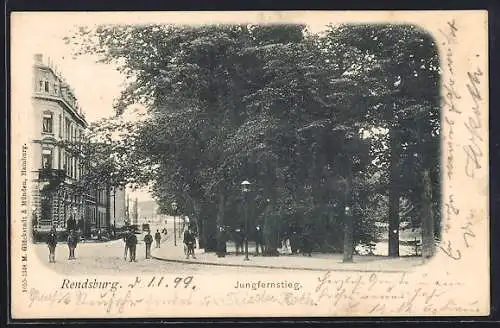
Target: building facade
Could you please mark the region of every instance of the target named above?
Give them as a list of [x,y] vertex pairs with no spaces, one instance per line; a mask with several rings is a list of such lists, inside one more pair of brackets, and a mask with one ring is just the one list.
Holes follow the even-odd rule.
[[83,112],[78,103],[74,93],[70,86],[56,70],[48,59],[44,60],[43,55],[37,54],[34,59],[33,72],[33,93],[32,97],[35,131],[31,146],[31,154],[35,162],[32,173],[31,185],[33,226],[39,231],[48,230],[53,226],[58,230],[76,229],[87,235],[94,225],[109,230],[109,187],[102,190],[82,190],[76,187],[76,183],[81,177],[85,170],[81,150],[77,141],[81,141],[85,130],[88,126]]

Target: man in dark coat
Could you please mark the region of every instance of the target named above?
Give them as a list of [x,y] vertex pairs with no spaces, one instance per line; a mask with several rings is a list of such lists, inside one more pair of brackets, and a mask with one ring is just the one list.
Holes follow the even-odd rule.
[[158,229],[157,230],[155,234],[155,236],[156,248],[160,248],[161,236],[161,235]]
[[124,257],[125,262],[127,260],[127,256],[129,252],[129,245],[128,240],[130,232],[128,229],[123,235],[123,240],[125,244]]
[[226,244],[226,234],[225,227],[223,226],[219,226],[218,229],[216,237],[217,243],[217,256],[220,257],[225,257],[227,251]]
[[150,259],[151,257],[151,247],[153,240],[153,238],[149,231],[147,231],[147,233],[144,238],[146,253],[145,259]]
[[77,246],[78,240],[78,238],[75,231],[74,230],[70,230],[67,241],[68,246],[69,250],[69,260],[75,259],[75,250]]
[[137,238],[136,234],[132,231],[130,231],[130,232],[127,239],[128,246],[130,254],[130,262],[136,262],[136,252]]
[[194,260],[196,258],[194,252],[195,243],[196,241],[193,232],[189,229],[184,232],[184,236],[183,241],[186,246],[187,250],[186,255],[186,259],[188,259],[190,255],[191,255]]
[[48,234],[47,243],[49,250],[49,263],[55,263],[55,251],[57,243],[57,234],[55,226],[53,226]]

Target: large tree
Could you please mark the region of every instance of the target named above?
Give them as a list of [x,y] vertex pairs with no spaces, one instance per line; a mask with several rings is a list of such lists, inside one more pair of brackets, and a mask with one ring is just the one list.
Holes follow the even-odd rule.
[[[293,226],[310,226],[317,240],[316,248],[344,249],[344,259],[350,262],[355,242],[374,239],[372,209],[380,200],[369,194],[385,192],[383,181],[389,192],[389,225],[394,233],[390,233],[390,256],[398,255],[399,199],[402,194],[417,205],[417,194],[435,198],[434,146],[438,136],[435,93],[428,91],[437,86],[433,45],[417,28],[402,26],[349,26],[331,27],[324,36],[307,33],[302,25],[240,25],[180,26],[147,25],[143,26],[103,26],[91,31],[82,28],[76,38],[80,52],[100,54],[103,62],[118,64],[121,71],[129,77],[129,83],[116,103],[117,115],[133,104],[141,103],[148,108],[149,117],[136,125],[128,138],[106,152],[117,153],[118,176],[134,177],[130,182],[145,184],[151,181],[154,194],[164,211],[169,211],[170,204],[175,198],[183,210],[203,227],[201,240],[208,251],[215,248],[216,225],[240,225],[242,198],[239,188],[242,180],[252,180],[252,200],[248,205],[251,216],[251,228],[261,220],[265,228],[266,254],[276,254],[278,233],[285,233]],[[411,174],[417,166],[430,170],[429,179],[417,179]],[[432,190],[417,182],[430,180]],[[408,187],[402,184],[403,179],[416,182]],[[146,169],[137,172],[129,169],[135,165]],[[427,213],[429,206],[425,205],[420,212]]]

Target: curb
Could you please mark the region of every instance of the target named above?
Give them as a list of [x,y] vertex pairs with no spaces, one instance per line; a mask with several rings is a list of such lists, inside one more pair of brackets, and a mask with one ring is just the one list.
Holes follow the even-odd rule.
[[273,266],[263,265],[256,265],[252,264],[248,265],[239,264],[219,263],[199,261],[192,261],[177,259],[169,259],[156,256],[152,254],[152,258],[158,260],[168,262],[188,264],[209,265],[215,266],[236,267],[240,267],[245,268],[245,267],[266,269],[289,270],[313,271],[320,272],[338,271],[341,272],[380,272],[399,273],[403,273],[408,272],[415,267],[411,267],[407,270],[379,270],[357,269],[340,268],[332,269],[327,269],[300,267]]

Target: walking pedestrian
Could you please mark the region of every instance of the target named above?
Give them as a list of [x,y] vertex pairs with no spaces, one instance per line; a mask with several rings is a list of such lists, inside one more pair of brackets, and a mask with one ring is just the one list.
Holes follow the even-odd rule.
[[196,241],[194,235],[190,229],[189,229],[184,232],[184,239],[183,241],[185,245],[187,250],[186,255],[186,259],[188,259],[190,255],[191,255],[194,260],[196,258],[194,252],[194,246]]
[[77,238],[76,234],[74,230],[70,230],[67,241],[69,250],[69,255],[68,260],[71,260],[76,258],[75,255],[75,251],[77,244]]
[[127,256],[129,252],[129,245],[128,241],[129,233],[130,233],[128,229],[123,235],[123,240],[125,244],[124,255],[124,260],[127,261]]
[[55,263],[55,251],[57,243],[57,234],[55,226],[53,226],[50,231],[47,239],[47,243],[49,250],[49,263]]
[[156,231],[155,236],[156,248],[160,248],[161,236],[161,235],[158,229],[157,228],[157,233]]
[[127,238],[129,251],[130,253],[130,262],[136,262],[136,253],[137,237],[133,231],[132,230],[129,234],[129,237]]
[[151,247],[153,240],[152,234],[151,236],[149,229],[147,232],[147,233],[144,238],[146,255],[145,256],[146,259],[150,259],[151,257]]

